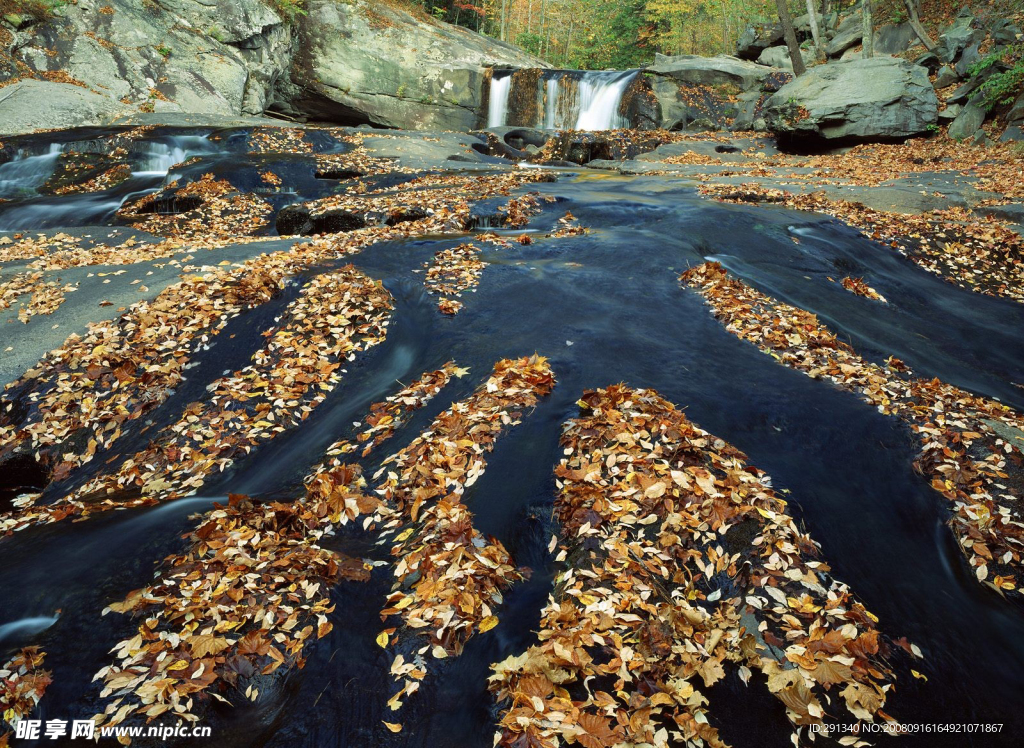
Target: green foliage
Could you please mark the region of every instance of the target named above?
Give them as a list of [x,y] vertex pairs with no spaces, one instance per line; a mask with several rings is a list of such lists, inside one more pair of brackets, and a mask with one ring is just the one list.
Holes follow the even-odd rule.
[[160,45],[155,48],[157,52],[165,58],[165,59],[170,57],[172,53],[171,49],[165,45]]
[[269,4],[286,20],[293,23],[298,17],[308,15],[304,7],[305,0],[269,0]]
[[45,21],[54,17],[60,9],[67,5],[67,0],[0,0],[0,15],[6,15],[10,14],[25,17],[39,21]]
[[989,70],[1001,61],[1007,61],[1008,69],[993,74],[977,89],[983,100],[983,105],[990,111],[999,106],[1009,104],[1024,90],[1024,44],[1017,44],[1010,48],[1000,50],[979,61],[969,70],[973,78]]
[[530,53],[538,56],[542,54],[543,37],[536,33],[527,31],[519,34],[516,38],[516,45]]

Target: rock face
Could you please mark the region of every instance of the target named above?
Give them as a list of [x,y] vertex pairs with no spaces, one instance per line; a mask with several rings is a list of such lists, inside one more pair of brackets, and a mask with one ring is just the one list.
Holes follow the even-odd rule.
[[85,122],[108,122],[118,115],[122,108],[116,101],[75,85],[30,79],[20,81],[0,89],[0,129],[6,133],[22,133],[41,128],[67,128],[79,126]]
[[[80,93],[67,98],[63,121],[67,124],[103,124],[102,119],[115,110],[125,114],[134,111],[188,112],[232,115],[261,113],[272,99],[274,86],[286,67],[292,42],[290,29],[269,7],[258,0],[218,3],[193,0],[103,0],[84,0],[58,7],[56,17],[44,22],[26,18],[8,33],[11,38],[6,61],[0,53],[0,79],[35,78],[73,84],[107,101],[105,106],[86,105],[93,99]],[[0,102],[0,132],[11,133],[55,125],[51,120],[36,120],[12,110],[12,98]],[[44,86],[25,87],[16,99],[26,104],[28,94],[43,96]],[[31,102],[30,110],[47,111],[48,101]],[[74,118],[75,104],[81,104],[79,118]]]
[[[485,66],[542,67],[544,63],[511,46],[438,22],[421,20],[383,4],[364,0],[311,0],[305,4],[308,15],[288,22],[263,0],[82,0],[57,7],[55,18],[43,21],[26,16],[0,20],[0,82],[24,79],[33,84],[0,94],[0,134],[16,134],[49,127],[105,124],[115,117],[149,112],[205,114],[232,117],[263,114],[267,109],[344,124],[369,123],[389,127],[469,130],[476,126],[485,87]],[[57,90],[64,92],[59,103],[49,99]]]
[[730,56],[702,57],[693,55],[666,56],[658,54],[655,58],[655,63],[646,70],[652,74],[673,79],[677,82],[713,86],[734,85],[745,91],[758,85],[773,72],[770,68]]
[[288,83],[281,87],[284,111],[308,114],[352,125],[364,123],[410,129],[444,129],[467,130],[480,126],[487,66],[526,68],[548,67],[545,63],[519,49],[454,26],[421,20],[383,4],[357,0],[345,4],[329,0],[314,0],[306,4],[307,14],[299,20],[297,32],[299,41]]
[[792,76],[783,71],[724,55],[712,58],[687,55],[669,57],[656,54],[655,64],[644,71],[661,109],[661,127],[671,130],[692,129],[726,129],[730,127],[750,127],[759,114],[760,103],[767,98],[766,90],[774,90]]
[[883,57],[835,63],[816,67],[783,87],[769,99],[765,107],[765,120],[770,130],[790,140],[859,141],[905,138],[925,133],[929,126],[937,122],[937,99],[925,68],[892,58]]

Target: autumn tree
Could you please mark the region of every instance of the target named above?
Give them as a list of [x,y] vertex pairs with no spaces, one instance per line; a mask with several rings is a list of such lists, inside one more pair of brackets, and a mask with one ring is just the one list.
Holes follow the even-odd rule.
[[861,0],[862,28],[863,35],[862,44],[863,49],[862,58],[869,58],[874,56],[873,37],[872,0]]
[[816,10],[814,0],[806,0],[806,4],[811,32],[815,49],[816,57],[819,61],[825,58],[825,52],[820,29]]
[[776,0],[779,18],[782,25],[786,42],[790,55],[793,67],[794,75],[799,76],[806,72],[806,68],[803,61],[802,55],[789,9],[787,0]]

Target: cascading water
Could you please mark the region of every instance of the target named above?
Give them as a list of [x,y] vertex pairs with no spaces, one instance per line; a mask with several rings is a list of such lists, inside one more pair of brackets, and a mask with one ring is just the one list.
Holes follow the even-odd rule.
[[40,153],[33,153],[26,149],[19,149],[11,160],[0,165],[0,198],[9,199],[23,197],[27,194],[35,194],[37,190],[54,172],[62,147],[58,142],[49,145],[47,151]]
[[172,167],[184,161],[191,155],[208,152],[212,150],[210,142],[206,136],[179,136],[169,139],[168,143],[160,142],[148,142],[143,144],[139,150],[133,150],[130,157],[133,163],[133,172],[137,175],[166,175]]
[[574,130],[601,130],[614,129],[628,126],[628,121],[620,113],[620,104],[626,89],[639,72],[635,71],[590,73],[579,80],[579,114]]
[[144,142],[131,150],[126,159],[131,164],[131,177],[112,190],[59,197],[41,194],[40,190],[54,173],[61,153],[65,151],[103,153],[109,150],[109,143],[102,139],[49,144],[44,150],[19,149],[11,160],[0,165],[0,198],[16,200],[0,210],[0,230],[16,230],[96,224],[104,223],[111,218],[126,200],[134,199],[159,188],[171,169],[191,156],[213,152],[216,148],[206,135],[177,135]]
[[508,73],[499,77],[496,73],[492,76],[490,89],[488,119],[488,127],[499,127],[504,125],[507,119],[508,101],[511,90],[512,74]]
[[[640,71],[505,71],[492,75],[488,114],[488,127],[511,125],[557,130],[605,130],[630,127],[629,119],[620,112],[624,95]],[[536,96],[537,106],[533,105]]]

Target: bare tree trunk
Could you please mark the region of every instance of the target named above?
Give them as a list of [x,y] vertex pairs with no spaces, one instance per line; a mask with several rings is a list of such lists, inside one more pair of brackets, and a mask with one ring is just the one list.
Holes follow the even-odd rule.
[[910,23],[917,36],[928,50],[934,52],[937,47],[936,43],[927,33],[920,21],[918,8],[915,0],[903,0],[907,9]]
[[500,25],[499,38],[503,41],[507,41],[508,29],[508,22],[509,18],[508,11],[508,0],[502,0]]
[[794,75],[799,76],[806,72],[806,68],[804,64],[794,27],[792,18],[788,8],[787,0],[776,0],[776,3],[785,38],[789,51],[794,71]]
[[863,48],[862,57],[866,59],[874,56],[873,39],[873,28],[871,0],[862,0],[862,28],[863,32],[862,47]]
[[806,5],[808,12],[809,20],[816,56],[819,61],[823,59],[825,55],[824,48],[821,38],[821,33],[817,16],[816,10],[814,6],[814,0],[806,0]]

